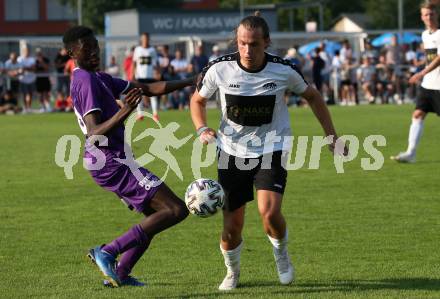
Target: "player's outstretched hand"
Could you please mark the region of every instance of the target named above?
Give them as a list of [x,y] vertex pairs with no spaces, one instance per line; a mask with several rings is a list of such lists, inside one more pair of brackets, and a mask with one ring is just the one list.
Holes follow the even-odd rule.
[[209,128],[205,130],[200,134],[199,139],[201,143],[206,144],[211,143],[216,141],[216,137],[217,137],[216,133],[213,129]]
[[139,103],[142,99],[142,89],[140,88],[133,88],[126,94],[125,99],[125,106],[128,106],[128,108],[135,109]]
[[417,73],[411,76],[409,80],[410,85],[411,84],[415,84],[421,80],[423,76],[422,75],[420,72],[418,73]]

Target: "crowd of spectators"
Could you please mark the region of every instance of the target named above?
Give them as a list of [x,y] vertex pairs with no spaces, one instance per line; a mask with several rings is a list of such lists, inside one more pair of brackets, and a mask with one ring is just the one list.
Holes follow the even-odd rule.
[[[301,57],[296,48],[289,49],[284,58],[297,65],[304,75],[307,81],[313,83],[329,104],[356,105],[362,102],[387,104],[414,101],[418,89],[414,85],[408,84],[408,78],[424,66],[424,52],[419,44],[399,45],[395,38],[391,44],[380,48],[374,48],[367,40],[364,52],[356,54],[347,40],[343,41],[341,49],[332,53],[327,51],[325,42],[308,54]],[[75,66],[65,49],[61,49],[51,61],[40,48],[36,48],[33,54],[26,47],[19,56],[14,52],[10,53],[8,60],[0,64],[0,113],[12,114],[19,113],[62,111],[72,111],[72,105],[69,95],[70,77]],[[217,45],[213,46],[209,55],[205,54],[201,45],[196,47],[194,55],[188,60],[180,48],[171,52],[168,45],[157,46],[158,61],[154,74],[155,80],[173,80],[185,78],[201,72],[208,63],[222,55]],[[125,52],[124,61],[118,62],[116,56],[111,56],[110,63],[105,67],[105,71],[114,76],[134,81],[133,66],[133,56],[135,45]],[[187,88],[161,97],[160,102],[160,109],[186,109],[194,88]],[[293,95],[286,95],[286,100],[291,104],[303,105],[303,101]],[[32,104],[35,99],[40,100],[39,110]]]
[[[365,41],[365,50],[357,55],[353,51],[350,44],[347,40],[343,41],[341,49],[332,53],[327,52],[325,42],[304,57],[299,55],[295,48],[290,48],[284,58],[296,64],[301,70],[308,82],[312,82],[323,95],[327,103],[336,103],[349,106],[356,105],[362,102],[372,104],[385,104],[392,103],[401,104],[405,102],[411,102],[415,100],[418,89],[414,84],[409,84],[408,79],[414,74],[422,69],[425,63],[425,58],[422,46],[417,43],[401,45],[397,43],[397,38],[393,37],[391,43],[380,48],[374,48],[369,41]],[[293,98],[292,100],[302,104],[301,99]]]

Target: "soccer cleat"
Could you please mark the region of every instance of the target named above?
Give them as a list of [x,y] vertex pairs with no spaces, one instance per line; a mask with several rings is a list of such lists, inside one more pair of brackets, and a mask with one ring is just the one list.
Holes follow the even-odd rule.
[[101,250],[101,246],[98,246],[89,250],[87,257],[97,266],[104,276],[109,282],[113,287],[118,287],[121,283],[116,273],[116,259],[112,256],[106,252]]
[[240,274],[238,271],[237,273],[231,272],[228,271],[228,272],[221,284],[219,285],[218,289],[222,291],[228,291],[232,290],[236,288],[238,284]]
[[[130,286],[141,287],[145,287],[146,285],[146,284],[131,276],[128,276],[128,277],[120,282],[120,286]],[[107,281],[107,279],[103,281],[103,285],[106,287],[113,287],[113,286],[108,279]]]
[[294,268],[291,262],[290,258],[288,254],[287,249],[285,249],[281,252],[274,247],[273,250],[275,260],[279,278],[281,284],[286,285],[291,283],[294,279]]
[[153,116],[153,120],[156,122],[159,122],[159,115],[158,114],[154,114]]
[[137,121],[142,121],[144,118],[144,116],[142,115],[137,115],[136,118]]
[[413,163],[416,161],[415,156],[415,154],[410,154],[406,152],[402,152],[395,156],[392,156],[390,157],[391,159],[401,163]]

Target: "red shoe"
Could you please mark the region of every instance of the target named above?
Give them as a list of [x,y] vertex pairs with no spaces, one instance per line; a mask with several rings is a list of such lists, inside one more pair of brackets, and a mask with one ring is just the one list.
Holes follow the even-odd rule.
[[136,120],[138,121],[142,121],[144,118],[144,116],[142,115],[137,115]]
[[153,115],[153,119],[155,122],[159,122],[159,118],[158,114],[154,114],[156,115]]

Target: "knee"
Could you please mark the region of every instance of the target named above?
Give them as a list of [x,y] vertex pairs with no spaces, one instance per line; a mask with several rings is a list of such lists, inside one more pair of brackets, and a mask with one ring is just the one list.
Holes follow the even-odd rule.
[[425,119],[426,113],[421,110],[415,110],[413,113],[412,118],[415,119],[422,119],[423,121],[424,117]]
[[264,224],[271,224],[275,222],[278,217],[280,217],[280,211],[275,209],[268,209],[266,210],[260,211],[260,215],[262,219]]
[[168,219],[171,219],[174,224],[176,224],[182,221],[188,216],[189,212],[182,200],[174,200],[170,202],[167,202],[161,209],[163,213],[166,213]]
[[171,212],[174,218],[178,222],[180,222],[184,220],[189,214],[189,212],[185,204],[181,201],[179,201],[179,203],[174,205],[171,210]]

